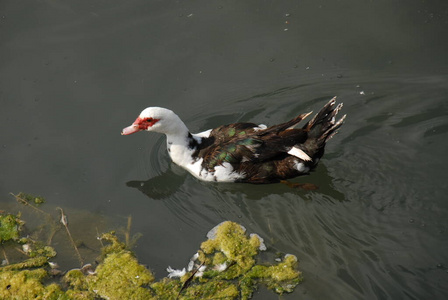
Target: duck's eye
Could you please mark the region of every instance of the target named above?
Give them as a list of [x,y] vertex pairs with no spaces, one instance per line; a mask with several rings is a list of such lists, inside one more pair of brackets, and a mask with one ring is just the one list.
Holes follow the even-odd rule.
[[147,118],[146,121],[148,122],[152,122],[153,120],[153,118]]

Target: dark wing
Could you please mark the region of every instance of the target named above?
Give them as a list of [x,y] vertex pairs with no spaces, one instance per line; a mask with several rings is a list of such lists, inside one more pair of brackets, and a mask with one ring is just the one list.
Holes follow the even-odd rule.
[[202,166],[207,169],[212,170],[216,165],[221,165],[225,162],[233,164],[238,164],[244,159],[253,159],[256,147],[263,143],[254,133],[257,132],[253,129],[259,125],[252,123],[236,123],[234,124],[224,125],[212,130],[209,137],[203,139],[201,144],[198,147],[197,158],[203,158]]
[[293,146],[298,145],[305,142],[308,136],[308,133],[302,129],[288,129],[278,133],[272,132],[266,135],[261,135],[260,137],[263,142],[263,146],[256,149],[256,154],[259,161],[263,161],[271,159],[275,159],[276,156],[284,156]]
[[221,165],[226,162],[235,166],[246,161],[257,163],[272,159],[276,159],[276,157],[284,157],[289,150],[296,144],[304,142],[307,137],[307,132],[301,129],[287,129],[300,121],[306,115],[301,115],[288,122],[270,127],[262,130],[253,130],[258,125],[251,123],[238,123],[219,127],[213,130],[208,138],[204,139],[199,147],[197,156],[203,159],[202,166],[210,171],[216,166]]
[[214,143],[225,143],[235,139],[236,138],[245,136],[248,134],[255,132],[254,128],[258,127],[258,125],[251,123],[233,123],[235,124],[223,125],[212,130],[209,137],[214,139]]
[[257,149],[258,160],[263,161],[271,159],[275,159],[276,156],[280,156],[284,157],[286,154],[293,146],[302,144],[308,139],[308,132],[303,129],[292,129],[295,125],[312,113],[310,112],[298,116],[287,122],[272,126],[264,130],[258,132],[258,136],[264,141],[263,147]]

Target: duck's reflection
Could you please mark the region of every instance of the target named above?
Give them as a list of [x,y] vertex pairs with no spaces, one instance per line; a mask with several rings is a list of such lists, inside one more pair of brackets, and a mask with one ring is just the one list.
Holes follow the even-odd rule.
[[151,199],[159,200],[162,199],[167,198],[173,194],[180,189],[184,182],[187,175],[185,171],[173,163],[171,163],[170,167],[164,172],[159,175],[149,179],[145,181],[141,181],[137,180],[127,182],[126,185],[129,187],[136,188]]
[[[213,183],[196,180],[199,184],[224,194],[239,194],[250,200],[258,200],[268,195],[273,194],[281,195],[287,193],[296,193],[300,196],[304,196],[308,193],[318,193],[327,195],[334,199],[341,201],[345,201],[345,196],[333,187],[333,178],[328,174],[328,170],[323,163],[309,176],[302,176],[290,181],[274,184],[262,184],[258,185],[243,183]],[[127,186],[137,189],[147,196],[152,199],[158,200],[167,198],[179,191],[190,174],[173,163],[172,163],[168,169],[159,175],[144,181],[134,180],[126,183]],[[194,182],[189,179],[188,182]]]

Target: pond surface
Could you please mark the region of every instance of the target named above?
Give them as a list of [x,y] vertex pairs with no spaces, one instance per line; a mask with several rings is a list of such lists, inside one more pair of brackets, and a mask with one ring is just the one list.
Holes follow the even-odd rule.
[[[448,3],[441,1],[143,1],[47,1],[3,1],[0,5],[0,132],[0,210],[15,200],[8,193],[23,191],[46,197],[48,207],[62,206],[69,217],[71,211],[82,215],[69,224],[81,234],[92,228],[111,229],[126,226],[127,216],[132,215],[132,230],[142,234],[135,249],[140,261],[150,266],[158,278],[166,276],[166,267],[183,268],[198,248],[208,230],[224,220],[236,221],[265,239],[269,254],[292,253],[298,257],[305,280],[288,299],[446,299],[448,295],[448,203],[447,199],[448,89]],[[339,133],[328,143],[326,153],[319,166],[311,175],[293,180],[319,185],[318,191],[303,191],[283,185],[212,184],[200,182],[170,162],[162,136],[148,133],[120,136],[121,129],[130,124],[146,106],[164,106],[177,112],[194,133],[227,123],[247,121],[271,125],[285,121],[303,112],[316,111],[336,94],[348,118]],[[278,299],[273,293],[261,290],[254,299]],[[59,263],[69,267],[77,260]]]

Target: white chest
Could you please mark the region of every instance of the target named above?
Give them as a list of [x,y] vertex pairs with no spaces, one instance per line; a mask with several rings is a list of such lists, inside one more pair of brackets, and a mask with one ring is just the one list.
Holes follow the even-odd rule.
[[[201,180],[208,181],[232,182],[240,178],[244,177],[244,174],[237,174],[229,163],[225,163],[219,166],[215,166],[213,170],[208,170],[202,167],[203,159],[194,159],[193,156],[195,149],[190,148],[188,139],[181,137],[167,136],[167,149],[173,162],[187,170],[196,177]],[[203,133],[194,135],[194,137],[200,144],[200,138],[208,136],[211,131],[208,131]]]
[[180,166],[187,168],[185,167],[190,164],[194,161],[193,160],[192,156],[194,151],[183,145],[175,144],[168,141],[167,144],[167,149],[170,156],[173,162]]

